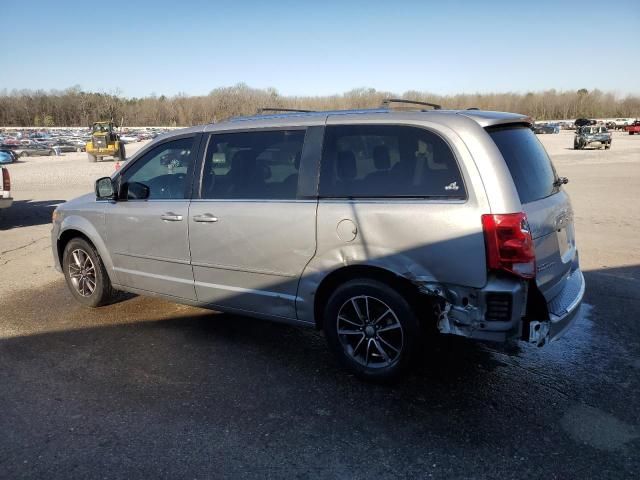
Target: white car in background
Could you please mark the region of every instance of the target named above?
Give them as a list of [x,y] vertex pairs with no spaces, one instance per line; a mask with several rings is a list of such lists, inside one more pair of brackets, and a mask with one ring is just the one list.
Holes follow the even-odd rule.
[[125,144],[137,142],[139,141],[139,138],[137,136],[127,135],[120,135],[120,141]]
[[610,124],[610,128],[621,129],[633,123],[635,119],[629,118],[616,118],[611,120],[609,123]]
[[11,185],[9,172],[6,167],[0,167],[0,181],[1,179],[0,188],[0,210],[8,208],[12,205],[13,201],[11,194]]

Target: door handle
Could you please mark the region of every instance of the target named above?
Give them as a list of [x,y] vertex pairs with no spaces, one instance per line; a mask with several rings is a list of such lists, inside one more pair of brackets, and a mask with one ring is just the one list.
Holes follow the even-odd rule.
[[212,215],[207,213],[208,214],[198,215],[193,217],[194,222],[207,223],[214,223],[218,221],[218,218]]
[[182,215],[177,215],[172,212],[168,212],[166,213],[161,215],[161,219],[164,221],[180,221],[184,220]]

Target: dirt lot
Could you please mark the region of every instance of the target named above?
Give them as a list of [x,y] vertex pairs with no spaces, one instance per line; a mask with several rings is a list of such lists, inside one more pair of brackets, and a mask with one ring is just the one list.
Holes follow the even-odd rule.
[[[424,361],[399,385],[383,387],[365,384],[343,373],[334,363],[319,333],[135,297],[99,310],[87,311],[74,304],[52,262],[49,235],[52,206],[92,189],[93,179],[113,171],[114,163],[89,164],[83,154],[35,158],[10,166],[16,203],[0,220],[0,432],[0,477],[68,478],[73,477],[228,477],[453,478],[638,478],[640,469],[640,221],[640,137],[614,133],[612,150],[573,151],[571,132],[540,136],[561,175],[569,177],[582,267],[588,283],[583,315],[566,338],[541,350],[524,345],[508,351],[462,341],[445,341],[424,354]],[[140,144],[127,146],[131,154]]]

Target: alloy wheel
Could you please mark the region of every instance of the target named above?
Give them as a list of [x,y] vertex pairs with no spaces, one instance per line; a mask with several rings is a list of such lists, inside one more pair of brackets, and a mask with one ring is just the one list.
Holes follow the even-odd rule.
[[387,368],[398,360],[403,350],[404,342],[404,331],[401,324],[392,308],[378,298],[363,295],[349,298],[340,308],[337,319],[337,329],[338,337],[346,354],[360,364],[369,368]]
[[71,258],[68,266],[70,279],[74,287],[79,294],[84,297],[88,297],[92,295],[96,287],[96,273],[94,264],[89,255],[82,249],[76,249],[71,252]]

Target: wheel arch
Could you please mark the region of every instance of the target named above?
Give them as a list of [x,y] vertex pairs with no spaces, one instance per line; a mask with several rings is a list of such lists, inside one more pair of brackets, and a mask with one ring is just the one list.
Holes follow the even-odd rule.
[[[350,280],[358,278],[363,278],[377,280],[394,288],[406,298],[412,306],[422,313],[422,309],[427,307],[430,299],[420,293],[418,286],[413,283],[408,279],[390,270],[377,266],[364,264],[360,265],[351,265],[338,268],[325,276],[317,287],[314,297],[314,303],[313,307],[315,327],[322,330],[324,320],[323,310],[332,293],[342,284]],[[424,318],[419,313],[418,318]]]
[[93,226],[85,219],[80,219],[76,218],[73,223],[69,220],[74,217],[68,217],[64,221],[56,242],[56,252],[59,263],[62,267],[62,258],[66,245],[74,238],[81,238],[88,242],[95,248],[103,263],[110,280],[113,285],[117,283],[114,273],[112,260],[103,241]]

